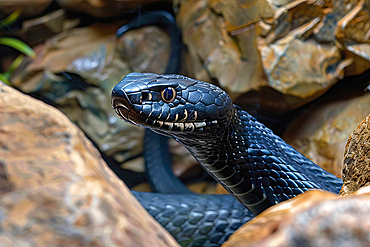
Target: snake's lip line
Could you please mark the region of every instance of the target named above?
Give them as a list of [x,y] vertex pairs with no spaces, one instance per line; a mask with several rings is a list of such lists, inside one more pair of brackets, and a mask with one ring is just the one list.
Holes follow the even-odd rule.
[[[205,124],[208,122],[213,124],[217,124],[218,122],[217,120],[207,121],[198,121],[190,120],[187,122],[183,122],[182,120],[174,121],[168,121],[169,116],[164,120],[160,120],[153,118],[152,119],[163,124],[167,124],[174,123],[172,124],[179,123],[185,123],[183,124],[189,123],[194,124],[197,128],[204,127],[208,124]],[[114,110],[118,110],[120,114],[121,117],[123,117],[120,110],[118,109],[122,108],[128,111],[128,112],[132,112],[131,111],[127,106],[123,105],[120,105],[113,107]],[[141,115],[141,111],[140,113],[136,113],[137,115]],[[148,116],[148,120],[149,118],[151,116]],[[123,118],[126,119],[126,117]]]
[[[181,132],[185,131],[189,132],[193,132],[195,130],[203,130],[203,127],[207,126],[209,124],[217,124],[218,122],[217,120],[209,121],[194,121],[194,120],[190,122],[174,121],[165,121],[169,119],[169,115],[168,115],[166,120],[158,120],[154,118],[151,118],[154,122],[159,124],[158,129],[162,129],[162,126],[166,126],[168,127],[167,131],[171,131],[175,125]],[[141,111],[140,113],[136,113],[134,112],[128,107],[125,105],[121,104],[115,106],[114,109],[119,117],[125,121],[130,123],[136,126],[140,126],[142,125],[138,123],[131,119],[130,119],[129,115],[125,116],[126,114],[122,113],[122,111],[130,112],[135,114],[139,116],[141,115]],[[148,116],[145,121],[144,126],[150,118],[150,116]],[[178,119],[178,115],[176,115],[176,120]]]
[[119,105],[115,106],[114,105],[113,109],[117,109],[122,108],[126,109],[127,111],[131,111],[130,110],[126,105],[122,104]]
[[119,117],[125,121],[130,123],[136,126],[140,126],[137,123],[131,120],[127,117],[123,116],[123,114],[122,114],[120,109],[122,109],[122,108],[127,110],[130,111],[127,107],[116,106],[118,107],[114,107],[114,108],[116,112],[119,116]]

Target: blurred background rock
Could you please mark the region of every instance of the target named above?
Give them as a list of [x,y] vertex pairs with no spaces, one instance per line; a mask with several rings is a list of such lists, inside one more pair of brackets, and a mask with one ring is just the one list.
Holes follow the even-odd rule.
[[[2,24],[0,36],[15,38],[29,45],[36,53],[34,57],[27,57],[10,73],[6,73],[20,52],[6,45],[0,45],[0,73],[8,75],[9,81],[13,87],[58,108],[80,127],[94,143],[113,171],[131,188],[148,191],[150,187],[145,183],[142,149],[143,130],[118,120],[110,105],[110,94],[112,87],[130,71],[164,73],[169,58],[171,41],[168,33],[156,26],[149,26],[128,32],[119,39],[114,34],[119,27],[147,11],[166,10],[175,16],[183,36],[183,53],[181,74],[219,85],[231,95],[234,101],[280,135],[299,151],[322,167],[340,177],[345,143],[352,130],[369,114],[370,97],[368,92],[370,61],[370,7],[368,1],[308,1],[266,1],[190,0],[156,1],[81,0],[77,1],[56,0],[23,1],[1,0],[0,7]],[[184,148],[171,140],[174,173],[182,179],[193,191],[209,193],[224,193],[197,164]]]

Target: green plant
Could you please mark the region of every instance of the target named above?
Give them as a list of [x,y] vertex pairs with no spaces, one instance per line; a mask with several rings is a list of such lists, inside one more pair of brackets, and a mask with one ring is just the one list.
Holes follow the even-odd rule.
[[0,29],[4,28],[4,27],[8,26],[17,20],[21,13],[22,12],[21,9],[18,9],[13,12],[7,17],[1,21],[0,22]]
[[[34,58],[36,57],[36,53],[33,49],[23,42],[17,39],[13,38],[0,38],[0,45],[4,45],[9,46],[15,49],[24,54],[23,56],[22,54],[17,57],[3,74],[0,73],[0,81],[2,81],[7,84],[7,85],[12,86],[11,82],[9,80],[14,70],[18,68],[22,62],[24,58],[24,55]],[[20,10],[16,10],[6,18],[0,22],[0,29],[1,29],[9,25],[15,21],[19,16],[21,12]]]

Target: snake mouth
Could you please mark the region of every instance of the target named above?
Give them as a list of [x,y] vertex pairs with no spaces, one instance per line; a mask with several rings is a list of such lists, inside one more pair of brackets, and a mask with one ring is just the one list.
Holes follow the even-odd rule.
[[167,119],[160,120],[154,117],[150,117],[151,113],[150,112],[149,116],[142,114],[142,110],[139,112],[135,110],[135,104],[132,103],[127,93],[123,90],[117,90],[112,93],[112,106],[119,117],[125,121],[134,125],[144,127],[148,127],[156,131],[166,135],[166,132],[171,131],[171,132],[176,131],[182,132],[203,131],[203,127],[216,126],[218,122],[217,120],[209,121],[197,121],[197,112],[195,110],[190,120],[188,119],[189,115],[186,109],[184,111],[184,119],[179,119],[179,114],[176,115],[174,120],[169,119],[170,115],[168,112]]
[[139,116],[140,115],[136,113],[131,110],[132,108],[132,104],[129,99],[125,92],[122,90],[118,93],[119,95],[118,96],[114,95],[112,97],[112,106],[118,116],[127,122],[132,123],[130,124],[138,125],[136,121]]

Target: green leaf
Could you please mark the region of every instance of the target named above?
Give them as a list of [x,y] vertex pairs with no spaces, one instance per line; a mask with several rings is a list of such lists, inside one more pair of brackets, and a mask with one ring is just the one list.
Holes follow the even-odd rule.
[[2,28],[11,24],[17,20],[20,15],[22,11],[22,9],[16,9],[15,11],[10,14],[10,15],[0,22],[0,28]]
[[20,65],[24,59],[24,56],[23,55],[19,55],[12,63],[8,68],[3,74],[3,76],[7,78],[8,79],[9,79],[11,75]]
[[7,79],[4,75],[3,77],[3,74],[0,73],[0,82],[2,82],[12,87],[12,85]]
[[0,44],[9,46],[23,53],[28,56],[33,57],[31,58],[36,58],[36,54],[33,49],[23,42],[17,39],[13,38],[0,38]]

